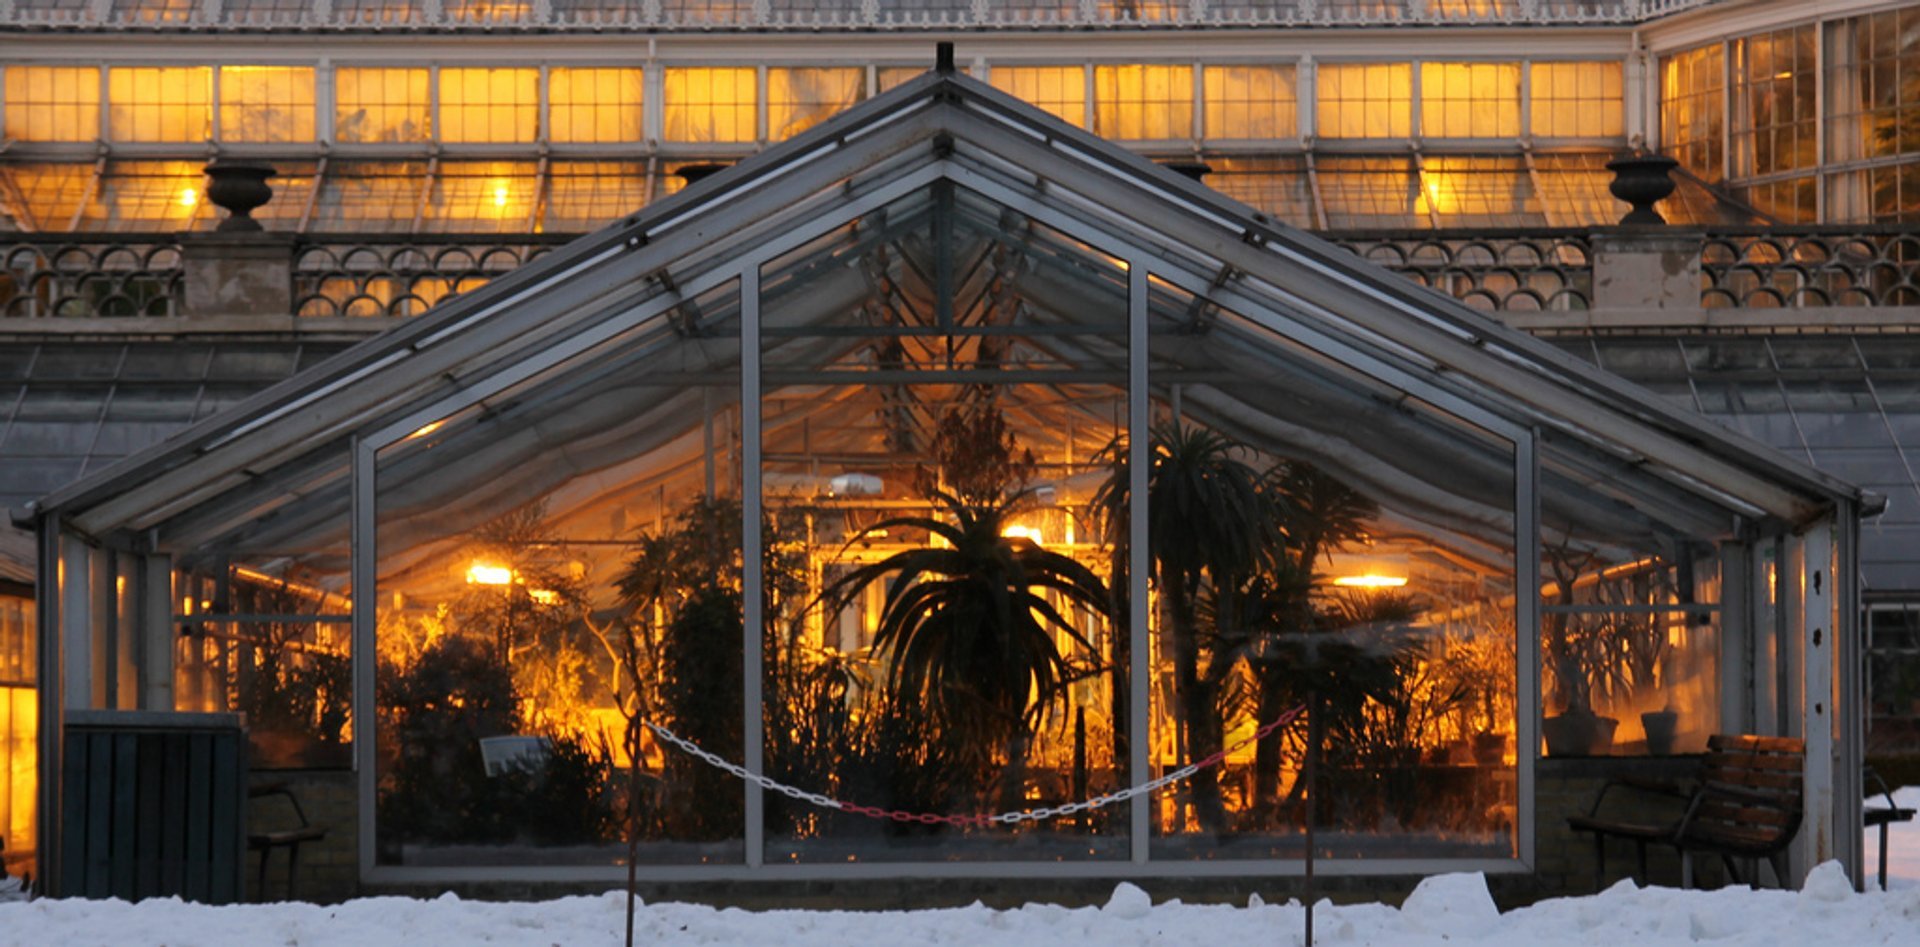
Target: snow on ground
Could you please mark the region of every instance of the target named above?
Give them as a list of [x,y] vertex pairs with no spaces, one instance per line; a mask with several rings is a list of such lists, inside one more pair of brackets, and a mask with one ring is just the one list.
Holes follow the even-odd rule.
[[[1533,947],[1541,944],[1652,947],[1683,944],[1843,944],[1849,947],[1909,947],[1920,940],[1920,824],[1897,825],[1891,847],[1892,891],[1855,894],[1836,864],[1822,865],[1801,891],[1638,889],[1629,881],[1593,896],[1552,900],[1500,914],[1477,873],[1429,877],[1399,909],[1378,904],[1315,907],[1317,945],[1479,945],[1483,947]],[[617,893],[533,903],[371,898],[334,906],[291,904],[207,907],[165,899],[140,903],[60,901],[0,904],[0,947],[134,947],[421,947],[444,944],[528,945],[534,947],[620,944],[624,938],[624,897]],[[1072,909],[1040,904],[1004,911],[977,907],[907,912],[745,911],[666,903],[640,907],[635,942],[650,945],[774,945],[782,947],[842,947],[849,944],[1009,947],[1021,945],[1298,945],[1304,912],[1297,904],[1236,907],[1153,903],[1139,888],[1122,883],[1104,907]],[[1908,787],[1895,796],[1903,807],[1920,805],[1920,787]],[[1874,865],[1876,834],[1868,836],[1867,865]]]

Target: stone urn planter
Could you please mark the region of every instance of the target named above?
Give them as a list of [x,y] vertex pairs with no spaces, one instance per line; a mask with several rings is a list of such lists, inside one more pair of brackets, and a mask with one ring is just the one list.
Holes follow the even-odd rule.
[[1546,742],[1548,756],[1596,756],[1609,755],[1619,721],[1615,718],[1599,716],[1587,710],[1569,712],[1542,719],[1542,732]]
[[274,194],[267,180],[277,174],[274,166],[261,162],[220,159],[207,165],[204,170],[208,179],[207,196],[216,205],[228,211],[230,215],[216,227],[216,232],[258,232],[265,228],[250,216],[253,210],[268,203]]
[[1623,225],[1664,225],[1667,221],[1653,208],[1656,203],[1672,194],[1676,186],[1669,173],[1679,164],[1674,158],[1655,154],[1625,156],[1611,161],[1605,166],[1616,175],[1608,187],[1614,196],[1631,205],[1632,210],[1619,221]]

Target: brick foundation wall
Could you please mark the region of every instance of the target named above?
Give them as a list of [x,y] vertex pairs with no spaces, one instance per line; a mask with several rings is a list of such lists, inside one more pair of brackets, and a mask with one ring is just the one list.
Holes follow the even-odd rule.
[[[1541,759],[1536,772],[1536,871],[1489,875],[1488,884],[1501,908],[1512,908],[1546,898],[1587,894],[1632,876],[1637,864],[1633,845],[1618,840],[1608,844],[1605,877],[1597,877],[1592,838],[1569,830],[1565,817],[1588,812],[1604,781],[1619,774],[1684,782],[1697,770],[1698,757],[1640,758]],[[680,901],[752,908],[797,907],[875,910],[913,906],[963,905],[976,901],[1008,907],[1034,900],[1070,905],[1103,904],[1113,890],[1114,880],[1024,879],[1014,885],[998,879],[642,883],[638,892],[645,901]],[[256,773],[256,781],[289,781],[315,823],[330,826],[325,842],[303,848],[298,892],[303,900],[332,901],[357,895],[381,894],[429,897],[451,890],[463,897],[485,900],[532,899],[605,891],[614,883],[552,884],[507,881],[448,884],[362,885],[356,876],[353,774],[328,770]],[[1178,898],[1186,902],[1244,904],[1253,893],[1272,903],[1303,896],[1305,886],[1302,878],[1243,878],[1139,879],[1156,900]],[[1398,904],[1421,880],[1415,876],[1319,877],[1314,894],[1338,902],[1379,901]],[[1651,820],[1679,817],[1683,803],[1616,788],[1609,796],[1602,815]],[[1655,845],[1649,851],[1649,884],[1678,886],[1680,862],[1671,849]],[[1696,861],[1697,885],[1710,888],[1724,882],[1724,873],[1716,859]],[[267,896],[285,896],[284,853],[279,853],[268,875]]]

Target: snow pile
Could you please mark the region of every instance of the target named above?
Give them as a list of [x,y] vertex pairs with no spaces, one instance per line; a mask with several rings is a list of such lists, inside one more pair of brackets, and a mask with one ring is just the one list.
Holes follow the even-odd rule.
[[[1479,874],[1441,875],[1423,881],[1401,910],[1383,905],[1316,906],[1316,942],[1331,945],[1476,945],[1519,947],[1541,944],[1655,947],[1709,941],[1736,943],[1834,943],[1857,947],[1911,945],[1920,926],[1920,885],[1904,884],[1889,893],[1854,894],[1836,864],[1819,867],[1802,892],[1735,889],[1705,892],[1617,885],[1595,896],[1553,900],[1500,915]],[[373,897],[336,906],[289,904],[213,908],[162,900],[130,905],[123,902],[46,901],[0,905],[0,945],[173,945],[340,945],[344,947],[414,947],[425,943],[559,945],[619,944],[623,938],[624,897],[616,893],[535,903],[473,903],[449,895],[429,901]],[[1121,883],[1104,907],[1071,909],[1039,904],[1002,912],[981,907],[907,912],[751,912],[676,904],[645,905],[638,914],[636,941],[650,945],[778,945],[838,947],[849,943],[999,947],[1003,945],[1241,945],[1299,943],[1304,912],[1299,904],[1267,905],[1255,898],[1246,908],[1155,903],[1138,887]]]

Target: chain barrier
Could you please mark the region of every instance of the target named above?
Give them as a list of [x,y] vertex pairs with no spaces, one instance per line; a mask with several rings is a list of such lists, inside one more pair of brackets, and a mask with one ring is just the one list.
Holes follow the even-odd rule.
[[718,769],[761,788],[816,806],[880,820],[973,827],[1043,821],[1097,809],[1152,793],[1185,780],[1202,771],[1220,764],[1229,756],[1262,739],[1300,716],[1306,709],[1302,703],[1255,730],[1253,734],[1207,757],[1144,783],[1064,805],[992,814],[952,815],[887,809],[847,802],[785,784],[713,754],[689,740],[654,722],[641,721],[657,738]]

